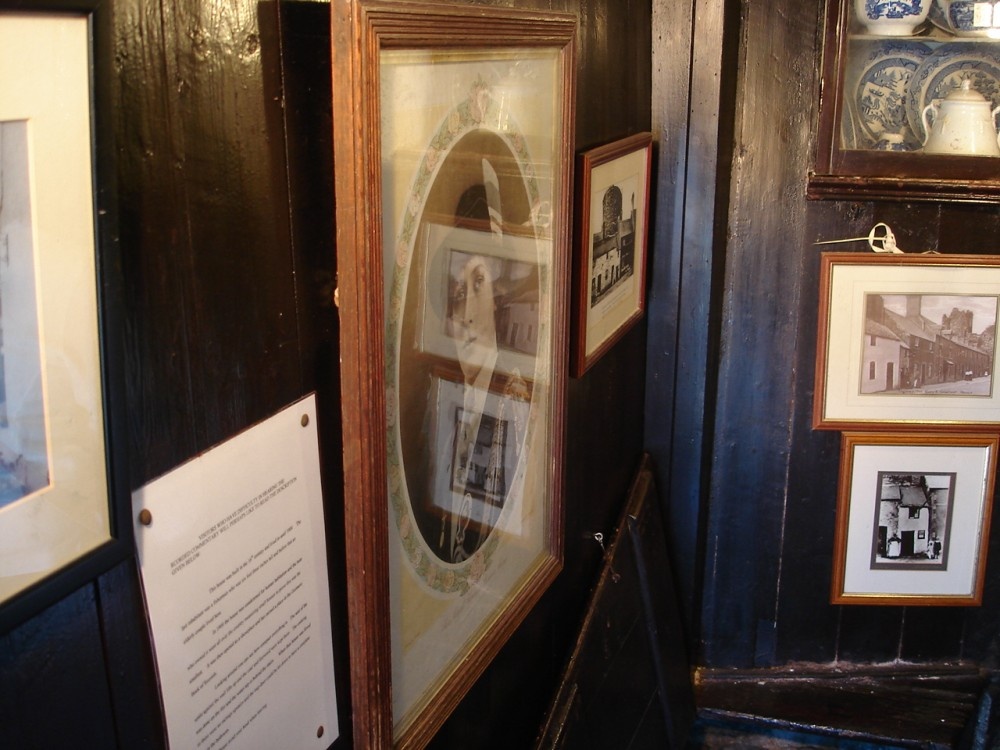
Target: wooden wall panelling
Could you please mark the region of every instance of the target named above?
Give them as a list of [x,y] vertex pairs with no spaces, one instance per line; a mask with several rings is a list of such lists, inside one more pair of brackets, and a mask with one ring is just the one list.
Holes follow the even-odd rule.
[[115,63],[119,102],[114,116],[118,148],[119,216],[123,271],[126,282],[126,346],[130,439],[130,468],[134,487],[169,469],[198,450],[194,425],[176,415],[191,413],[190,354],[187,344],[191,268],[186,248],[186,224],[167,219],[182,203],[183,190],[178,178],[167,179],[179,169],[180,136],[167,90],[175,80],[167,72],[166,47],[159,4],[122,0],[115,7]]
[[97,603],[104,650],[103,656],[114,714],[114,730],[119,747],[138,750],[159,750],[166,747],[166,739],[160,728],[164,725],[155,676],[155,667],[149,639],[137,567],[133,560],[122,563],[103,575],[96,581]]
[[[744,63],[739,72],[724,287],[721,312],[722,325],[711,476],[707,549],[703,638],[707,665],[750,666],[773,662],[775,622],[787,472],[791,446],[791,390],[796,374],[791,366],[798,342],[794,313],[801,293],[802,247],[805,241],[803,176],[809,153],[814,67],[813,56],[801,54],[801,40],[813,38],[816,20],[812,13],[785,13],[778,5],[758,3],[744,9],[739,49]],[[782,100],[781,116],[764,103]]]
[[[890,661],[898,657],[900,612],[893,608],[848,607],[836,608],[829,606],[837,484],[841,443],[839,431],[812,431],[811,420],[815,366],[820,254],[829,246],[815,246],[816,240],[866,236],[876,220],[872,203],[815,202],[805,206],[807,226],[802,246],[793,252],[803,255],[802,290],[798,312],[799,341],[795,354],[794,423],[788,480],[788,506],[783,520],[782,571],[777,615],[775,664],[802,661],[823,662],[841,660],[848,662]],[[866,244],[851,244],[839,247],[868,249]]]
[[[774,663],[802,660],[825,662],[837,658],[839,618],[816,615],[828,612],[835,518],[836,478],[838,474],[840,453],[840,434],[832,431],[814,432],[811,426],[817,309],[820,248],[812,244],[814,240],[827,237],[830,231],[837,237],[867,235],[870,224],[868,217],[854,217],[858,234],[844,235],[844,212],[836,204],[822,204],[819,211],[808,213],[806,227],[799,247],[786,247],[785,252],[801,258],[802,287],[797,311],[798,343],[787,364],[795,376],[790,407],[792,424],[785,508],[781,524],[774,532],[778,537],[782,561],[776,609]],[[833,482],[818,478],[833,476]]]
[[655,89],[653,101],[654,135],[659,148],[651,249],[645,445],[654,458],[664,492],[670,547],[674,556],[688,633],[697,634],[700,620],[704,502],[707,492],[704,469],[710,452],[718,321],[712,311],[725,236],[716,208],[724,205],[728,182],[718,182],[728,160],[732,115],[730,88],[733,77],[727,74],[726,47],[732,38],[733,26],[725,24],[727,0],[696,0],[688,3],[655,2],[654,51]]
[[[876,662],[902,658],[924,663],[963,658],[995,664],[998,645],[995,634],[998,608],[995,596],[979,608],[831,607],[828,602],[840,435],[813,433],[809,419],[814,369],[818,249],[812,240],[865,235],[877,220],[891,224],[899,246],[909,251],[978,252],[998,226],[997,207],[929,203],[836,201],[804,202],[802,196],[804,175],[810,163],[815,112],[819,19],[797,4],[744,2],[737,105],[740,121],[732,175],[729,236],[715,435],[711,437],[712,479],[702,638],[708,666],[772,665],[798,661]],[[777,117],[762,102],[780,102],[783,116]],[[853,248],[868,252],[863,242]]]
[[[117,23],[121,90],[121,133],[122,235],[130,284],[133,395],[138,484],[242,429],[297,396],[301,388],[298,366],[292,269],[288,241],[288,203],[282,139],[268,140],[268,122],[280,117],[280,101],[263,96],[263,77],[278,75],[275,69],[264,70],[257,4],[163,3],[158,10],[142,3],[121,2]],[[259,5],[261,16],[276,14],[276,4]]]
[[102,636],[95,603],[95,587],[89,583],[17,628],[0,637],[0,746],[7,748],[55,748],[70,745],[70,738],[93,747],[115,747],[117,741],[106,666],[103,662]]
[[917,663],[954,662],[962,658],[966,614],[968,610],[964,608],[932,607],[907,607],[904,612],[901,627],[899,658],[904,661]]
[[350,694],[344,547],[344,505],[339,383],[339,317],[332,301],[336,280],[334,228],[330,23],[330,6],[325,3],[286,2],[279,5],[281,88],[274,95],[284,97],[282,142],[287,154],[291,240],[293,251],[301,363],[304,391],[316,389],[321,471],[323,484],[335,662],[339,717],[343,740],[335,747],[350,747]]
[[181,136],[176,175],[184,187],[172,223],[185,229],[185,243],[181,250],[190,269],[186,315],[189,327],[186,344],[192,353],[191,395],[200,450],[217,443],[296,398],[301,392],[294,289],[294,275],[288,237],[288,199],[282,139],[268,139],[268,121],[281,121],[280,101],[264,96],[266,78],[278,75],[273,62],[265,70],[258,14],[273,29],[278,5],[244,2],[229,4],[190,2],[163,3],[169,89],[165,89]]
[[666,548],[665,529],[651,464],[646,454],[636,473],[624,508],[616,523],[616,532],[608,540],[602,568],[567,663],[534,748],[540,750],[591,748],[683,748],[694,716],[691,680],[680,622],[679,605]]
[[[837,627],[832,658],[848,663],[890,662],[899,658],[900,648],[900,635],[905,609],[893,607],[870,607],[844,606],[835,611],[827,604],[820,611],[825,616],[816,618],[824,622],[833,622]],[[826,656],[829,652],[810,643],[811,648],[800,647],[791,633],[782,642],[782,652],[803,654],[805,660],[820,654]],[[829,576],[822,582],[826,583],[825,590],[829,592]],[[781,623],[787,628],[795,623]]]
[[[966,612],[966,626],[963,640],[962,657],[967,659],[975,655],[988,667],[995,670],[1000,668],[1000,628],[997,624],[1000,611],[1000,547],[1000,525],[994,520],[988,553],[987,569],[988,573],[985,580],[982,606]],[[997,501],[994,497],[994,519],[996,518]]]

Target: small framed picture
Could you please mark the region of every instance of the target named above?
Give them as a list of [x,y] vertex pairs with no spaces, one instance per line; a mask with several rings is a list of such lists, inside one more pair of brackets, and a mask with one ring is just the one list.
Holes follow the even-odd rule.
[[939,429],[945,426],[972,426],[995,427],[1000,424],[1000,391],[993,383],[1000,274],[1000,260],[996,256],[824,253],[822,259],[813,426],[821,430],[906,424],[907,429]]
[[[471,348],[489,336],[495,356],[494,371],[505,374],[534,372],[540,337],[546,322],[540,315],[540,281],[542,268],[537,238],[508,225],[495,230],[487,223],[466,222],[460,227],[428,222],[422,229],[423,284],[418,290],[420,310],[416,345],[420,351],[457,363],[464,363],[472,354]],[[476,308],[477,295],[486,301]]]
[[910,605],[980,605],[989,535],[998,435],[975,433],[894,433],[844,432],[842,445],[831,602],[837,604]]
[[640,133],[584,152],[578,157],[576,242],[574,265],[573,321],[571,365],[574,378],[582,375],[643,316],[645,308],[646,247],[647,243],[649,192],[652,156],[652,138],[650,133]]

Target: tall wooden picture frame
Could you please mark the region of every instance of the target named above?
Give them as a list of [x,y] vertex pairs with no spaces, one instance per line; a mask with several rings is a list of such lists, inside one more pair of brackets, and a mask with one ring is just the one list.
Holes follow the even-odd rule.
[[485,7],[349,0],[333,6],[335,176],[342,377],[346,534],[354,746],[423,748],[550,584],[562,564],[562,430],[568,342],[568,296],[576,18],[570,15]]

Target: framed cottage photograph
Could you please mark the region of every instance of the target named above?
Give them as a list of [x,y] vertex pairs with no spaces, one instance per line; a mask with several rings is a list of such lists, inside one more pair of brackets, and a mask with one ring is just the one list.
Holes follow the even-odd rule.
[[646,300],[646,256],[652,149],[652,133],[640,133],[584,152],[578,157],[576,191],[577,212],[573,302],[572,375],[579,378],[588,369],[644,315]]
[[845,432],[842,441],[831,602],[836,604],[977,605],[981,602],[986,563],[998,441],[997,435],[977,433],[891,433]]
[[353,0],[333,6],[333,66],[344,73],[334,90],[334,110],[344,461],[353,726],[356,747],[424,747],[552,582],[562,565],[564,400],[568,367],[575,15],[501,8]]
[[101,3],[48,3],[44,11],[25,12],[0,1],[0,632],[8,630],[131,554],[128,481],[124,447],[121,333],[121,287],[114,239],[115,197],[108,115],[110,98],[110,8]]
[[819,429],[849,429],[856,426],[905,425],[910,429],[930,429],[957,426],[993,428],[1000,424],[1000,389],[995,378],[997,302],[1000,292],[1000,260],[996,256],[824,253],[822,257],[813,426]]

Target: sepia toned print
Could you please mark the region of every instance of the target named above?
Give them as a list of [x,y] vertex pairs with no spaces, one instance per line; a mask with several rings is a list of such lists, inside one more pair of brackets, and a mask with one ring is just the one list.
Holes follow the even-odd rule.
[[859,389],[861,394],[956,395],[989,397],[992,393],[992,377],[996,338],[997,297],[988,296],[907,294],[867,294],[866,298],[863,353]]

